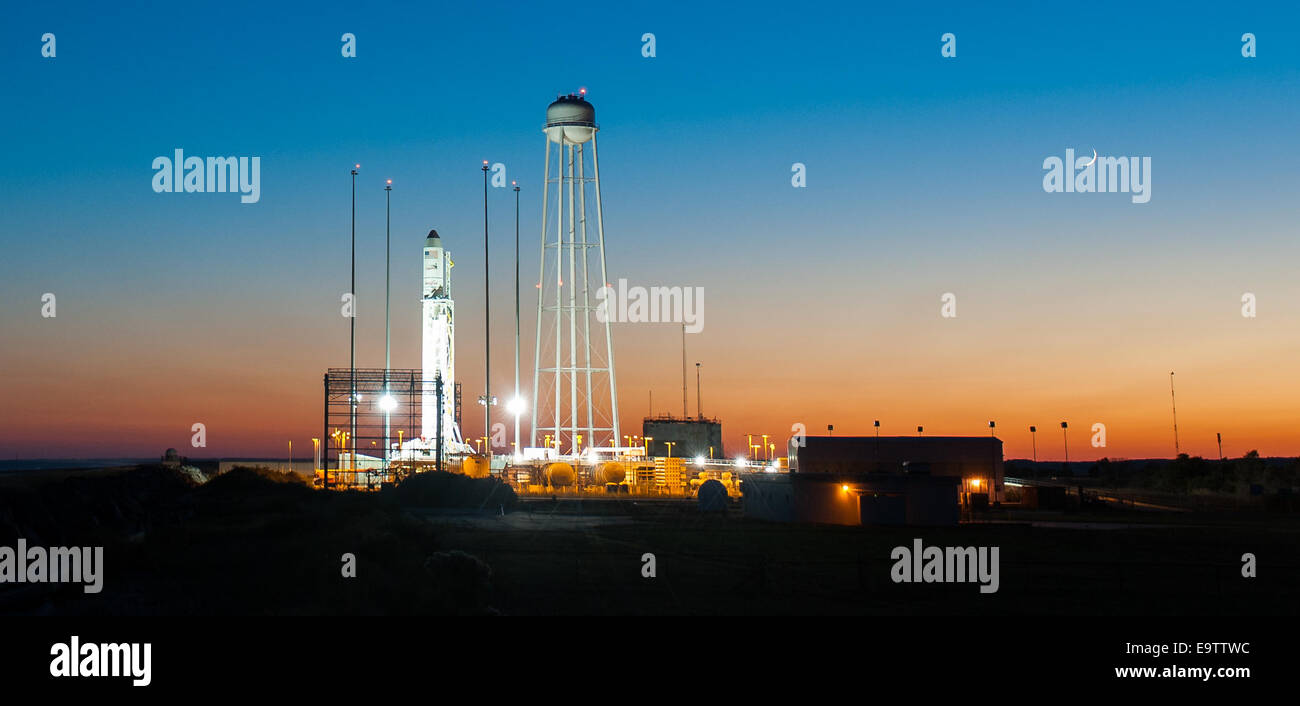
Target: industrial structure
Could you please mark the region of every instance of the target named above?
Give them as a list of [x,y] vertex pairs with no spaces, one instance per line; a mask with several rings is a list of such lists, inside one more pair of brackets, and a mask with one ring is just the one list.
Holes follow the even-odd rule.
[[[426,381],[424,371],[415,369],[356,368],[354,382],[351,368],[330,368],[324,376],[324,408],[322,436],[316,442],[318,479],[329,487],[378,487],[381,483],[394,480],[403,460],[408,468],[413,461],[425,461],[430,468],[436,465],[436,442],[411,445],[408,440],[420,438],[426,417],[423,404],[426,388],[437,387],[437,381]],[[454,401],[459,396],[454,387],[443,386],[443,396]],[[347,404],[354,383],[357,402],[355,406]],[[427,409],[437,410],[436,401]]]
[[[597,317],[596,292],[610,281],[607,274],[594,106],[586,100],[584,92],[560,96],[547,108],[545,128],[545,161],[533,387],[531,402],[531,446],[535,448],[545,440],[547,448],[566,455],[578,456],[586,448],[615,446],[620,436],[614,351],[609,317]],[[590,148],[591,175],[586,174],[588,144]],[[596,319],[597,338],[592,337],[593,319]],[[590,216],[594,216],[594,233],[589,231]],[[592,268],[600,268],[596,278],[589,276]]]
[[[641,436],[621,436],[611,316],[601,316],[598,291],[608,285],[594,106],[580,93],[559,96],[546,110],[541,241],[529,444],[517,444],[513,454],[494,455],[465,442],[461,427],[461,385],[457,378],[451,253],[436,230],[429,230],[422,244],[420,369],[330,368],[324,379],[324,427],[316,449],[317,473],[324,487],[376,488],[418,472],[444,470],[479,477],[493,475],[522,493],[692,496],[706,483],[734,498],[743,494],[755,517],[796,521],[855,523],[883,521],[947,524],[954,503],[999,502],[1002,498],[1001,442],[994,438],[809,437],[790,444],[787,458],[778,457],[778,444],[764,435],[736,459],[725,459],[720,420],[687,415],[687,372],[683,332],[683,416],[646,417]],[[510,402],[516,415],[528,408],[517,397]]]
[[994,437],[825,437],[790,438],[787,475],[749,474],[742,477],[746,516],[776,521],[855,525],[950,525],[959,522],[962,511],[980,511],[1004,499],[1002,442]]
[[700,417],[692,418],[679,418],[671,416],[659,416],[643,418],[642,438],[646,439],[648,452],[652,456],[677,456],[689,459],[701,458],[710,459],[726,457],[723,446],[721,424],[719,420]]

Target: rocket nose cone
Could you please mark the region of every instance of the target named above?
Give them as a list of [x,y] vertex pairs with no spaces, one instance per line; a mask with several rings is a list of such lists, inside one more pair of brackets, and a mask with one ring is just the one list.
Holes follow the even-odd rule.
[[440,238],[436,230],[430,230],[426,238],[426,246],[433,246],[440,247]]

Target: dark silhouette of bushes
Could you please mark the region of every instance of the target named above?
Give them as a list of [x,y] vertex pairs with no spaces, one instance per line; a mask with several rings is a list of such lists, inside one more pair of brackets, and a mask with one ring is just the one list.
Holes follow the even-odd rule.
[[519,501],[512,488],[495,478],[472,478],[464,475],[445,472],[425,472],[408,477],[391,491],[394,501],[400,505],[414,507],[496,510],[502,508],[506,511],[512,511]]

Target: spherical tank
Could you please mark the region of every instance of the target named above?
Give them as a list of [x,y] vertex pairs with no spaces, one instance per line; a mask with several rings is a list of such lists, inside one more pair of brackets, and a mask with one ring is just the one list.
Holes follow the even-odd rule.
[[626,471],[621,463],[614,461],[606,461],[598,466],[597,476],[597,480],[604,483],[621,483],[626,476]]
[[550,484],[555,487],[566,487],[572,485],[575,478],[574,468],[566,462],[556,462],[550,464],[545,471]]
[[547,121],[545,131],[550,141],[557,143],[561,142],[561,135],[567,144],[580,144],[591,140],[596,130],[594,107],[580,94],[570,94],[558,98],[547,107]]
[[462,463],[462,474],[475,478],[483,478],[489,476],[489,461],[485,456],[475,455],[471,455],[465,457]]

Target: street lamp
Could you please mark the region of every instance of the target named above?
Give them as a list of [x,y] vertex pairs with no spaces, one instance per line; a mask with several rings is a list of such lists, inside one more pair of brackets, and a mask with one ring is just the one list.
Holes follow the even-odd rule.
[[1068,468],[1068,425],[1066,421],[1061,421],[1060,423],[1063,433],[1065,457],[1065,463]]

